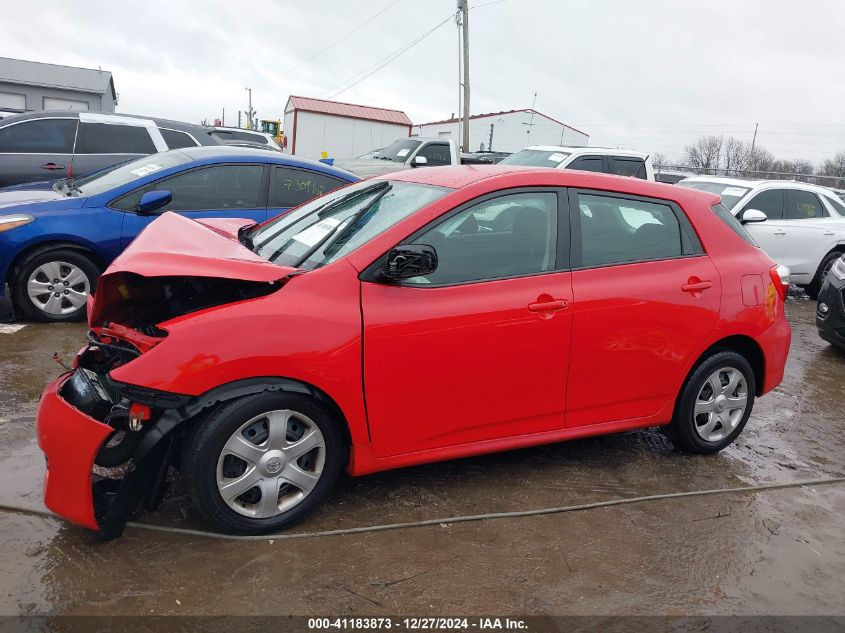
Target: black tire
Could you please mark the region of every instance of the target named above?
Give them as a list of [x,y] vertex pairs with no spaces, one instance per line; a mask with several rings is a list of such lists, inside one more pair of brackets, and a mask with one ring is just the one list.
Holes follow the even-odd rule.
[[[63,314],[52,314],[41,307],[28,295],[27,284],[31,275],[40,267],[51,262],[62,262],[76,267],[86,275],[89,291],[93,290],[100,272],[97,266],[85,255],[75,250],[59,248],[35,253],[27,258],[17,266],[12,279],[11,287],[13,303],[15,310],[29,320],[44,322],[69,322],[82,320],[87,312],[84,302],[80,307]],[[62,292],[69,289],[62,287],[61,279],[57,288]],[[69,305],[67,299],[60,298]]]
[[[678,397],[672,422],[666,429],[666,434],[680,450],[698,454],[711,454],[719,451],[731,444],[742,431],[752,412],[756,390],[754,373],[748,361],[740,354],[727,350],[718,350],[705,358],[695,367],[685,382]],[[746,383],[747,401],[744,413],[733,430],[727,436],[715,441],[707,441],[698,433],[694,410],[697,397],[710,377],[717,371],[724,368],[737,369],[742,375]]]
[[[347,443],[338,417],[332,410],[313,398],[300,394],[280,392],[268,392],[238,399],[222,405],[198,423],[198,427],[186,435],[182,453],[181,473],[193,502],[203,519],[217,530],[225,533],[251,535],[271,533],[290,526],[301,520],[329,496],[346,461]],[[243,425],[257,416],[276,410],[291,410],[307,416],[319,429],[325,444],[323,467],[316,484],[305,497],[290,509],[268,518],[259,518],[244,516],[230,507],[222,497],[217,485],[217,465],[225,444]]]
[[838,259],[844,254],[840,251],[833,251],[826,256],[822,261],[811,283],[804,288],[809,297],[813,300],[817,300],[820,291],[824,283],[826,275],[826,270]]

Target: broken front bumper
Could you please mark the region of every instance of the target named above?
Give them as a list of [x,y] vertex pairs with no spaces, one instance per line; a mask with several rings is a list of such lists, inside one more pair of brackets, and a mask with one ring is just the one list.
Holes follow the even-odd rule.
[[44,483],[44,503],[51,510],[62,517],[91,529],[98,530],[100,526],[95,515],[92,473],[97,452],[114,429],[88,416],[71,405],[62,398],[59,391],[72,374],[68,372],[46,387],[39,404],[36,422],[38,443],[47,460],[47,466]]
[[[99,531],[102,538],[106,540],[119,536],[130,519],[142,510],[152,510],[158,507],[164,492],[165,475],[171,462],[178,434],[173,432],[187,418],[175,409],[161,410],[156,419],[145,426],[137,443],[133,442],[120,478],[104,477],[94,473],[95,464],[109,438],[116,429],[88,415],[69,400],[74,393],[72,379],[77,369],[60,377],[45,388],[38,410],[36,424],[38,441],[47,461],[44,489],[44,504],[61,517],[88,528]],[[154,395],[172,405],[181,405],[188,397],[159,393]],[[124,393],[130,392],[142,398],[150,396],[150,391],[124,385]]]

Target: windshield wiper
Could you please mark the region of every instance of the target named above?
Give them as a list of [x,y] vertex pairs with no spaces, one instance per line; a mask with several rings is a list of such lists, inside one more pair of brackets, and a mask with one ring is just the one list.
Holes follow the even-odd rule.
[[[372,202],[364,207],[354,214],[348,224],[345,225],[346,228],[351,227],[385,195],[393,188],[389,181],[381,181],[375,185],[366,189],[359,191],[355,196],[342,200],[346,202],[359,197],[363,194],[378,192]],[[338,223],[311,247],[306,252],[293,266],[298,268],[305,262],[327,242],[341,227],[342,223]],[[319,217],[323,217],[324,212],[337,205],[341,201],[337,201],[318,213]]]

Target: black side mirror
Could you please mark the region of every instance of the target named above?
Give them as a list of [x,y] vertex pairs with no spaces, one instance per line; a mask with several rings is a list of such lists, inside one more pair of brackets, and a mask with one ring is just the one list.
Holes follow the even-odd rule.
[[148,214],[158,210],[170,203],[172,200],[172,192],[165,190],[157,190],[144,193],[141,198],[138,205],[138,212],[142,214]]
[[437,270],[438,260],[436,251],[432,246],[421,244],[410,244],[398,246],[388,252],[386,268],[382,272],[383,276],[392,280],[404,279],[431,274]]

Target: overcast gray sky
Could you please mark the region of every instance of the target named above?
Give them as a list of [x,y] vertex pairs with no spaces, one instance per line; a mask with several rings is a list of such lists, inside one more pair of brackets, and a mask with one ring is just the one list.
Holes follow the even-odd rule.
[[[761,123],[757,142],[782,158],[804,158],[816,162],[845,148],[845,3],[840,0],[510,0],[470,0],[470,24],[472,111],[478,113],[530,107],[536,90],[536,109],[591,134],[591,144],[620,145],[679,157],[684,145],[704,133],[729,134],[751,141],[755,122]],[[246,85],[253,89],[253,105],[261,118],[280,118],[289,94],[320,97],[334,96],[367,70],[436,26],[455,12],[455,0],[291,0],[236,2],[231,0],[118,2],[41,0],[37,2],[4,2],[0,56],[111,70],[120,99],[118,111],[193,121],[218,117],[224,107],[228,125],[247,107]],[[334,97],[342,101],[402,109],[417,123],[446,118],[458,109],[458,43],[455,23],[451,20],[382,69]]]

